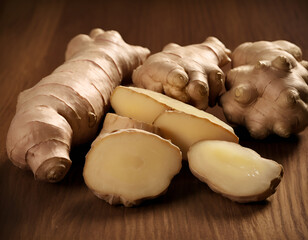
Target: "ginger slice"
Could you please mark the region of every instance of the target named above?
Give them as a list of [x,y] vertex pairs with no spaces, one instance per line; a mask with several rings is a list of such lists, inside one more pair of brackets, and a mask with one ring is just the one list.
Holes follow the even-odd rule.
[[145,199],[149,199],[154,198],[164,193],[167,189],[173,176],[180,172],[182,155],[178,147],[168,141],[155,134],[160,131],[157,127],[137,120],[111,113],[108,113],[105,118],[102,130],[93,143],[89,152],[86,157],[86,163],[84,169],[84,178],[87,185],[96,195],[111,204],[122,204],[126,206],[130,206],[137,205]]
[[163,137],[169,139],[180,148],[183,153],[183,158],[186,159],[186,154],[190,145],[198,141],[206,139],[214,140],[222,140],[238,142],[238,138],[231,127],[213,115],[165,95],[150,90],[133,87],[118,86],[113,93],[111,97],[111,104],[116,113],[120,115],[125,116],[145,122],[153,124],[160,129],[161,135]]
[[252,150],[241,146],[235,143],[223,141],[200,141],[192,146],[189,150],[188,155],[189,168],[194,175],[203,182],[207,183],[212,190],[234,201],[242,203],[256,201],[260,201],[264,200],[275,193],[276,189],[280,182],[283,175],[283,166],[272,160],[263,158],[259,154]]
[[206,112],[190,105],[177,100],[163,94],[152,91],[151,90],[134,87],[119,86],[115,88],[110,100],[112,107],[118,115],[129,117],[146,123],[152,124],[157,117],[166,110],[176,110],[182,112],[193,113],[196,115],[200,115],[205,116],[215,123],[221,125],[225,128],[233,132],[233,129],[228,125],[213,115]]
[[154,198],[165,193],[172,179],[181,170],[181,161],[182,157],[179,148],[174,145],[169,141],[155,134],[139,129],[124,129],[110,133],[99,139],[92,146],[86,157],[86,160],[83,172],[84,179],[86,184],[93,192],[97,196],[110,204],[122,204],[128,207],[140,204],[143,200]]
[[166,110],[172,109],[171,105],[176,105],[177,102],[182,103],[160,93],[155,92],[150,90],[139,88],[133,87],[120,86],[116,87],[111,96],[110,102],[112,107],[118,115],[129,117],[149,124],[152,124],[156,117]]
[[161,133],[161,136],[167,139],[171,139],[172,142],[178,146],[179,146],[183,154],[183,159],[187,159],[187,153],[190,146],[199,141],[204,140],[222,140],[234,142],[238,143],[238,138],[230,128],[227,128],[217,122],[212,120],[212,115],[197,109],[192,109],[195,111],[190,111],[182,112],[171,110],[163,112],[154,122],[153,125],[159,128]]
[[213,115],[204,111],[167,96],[150,90],[140,88],[132,87],[118,86],[114,91],[111,97],[111,105],[117,114],[138,120],[139,121],[147,123],[152,124],[158,116],[167,110],[175,110],[180,112],[184,112],[188,114],[192,114],[203,118],[207,118],[212,123],[220,126],[234,135],[234,131],[233,128]]

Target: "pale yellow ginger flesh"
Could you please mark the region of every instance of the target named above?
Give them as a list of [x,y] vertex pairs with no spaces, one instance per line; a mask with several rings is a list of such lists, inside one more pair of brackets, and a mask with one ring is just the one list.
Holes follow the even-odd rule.
[[207,183],[212,190],[234,201],[245,203],[244,202],[260,201],[264,200],[274,193],[281,180],[283,173],[283,167],[275,161],[263,158],[259,154],[252,150],[241,146],[235,143],[223,141],[201,141],[191,146],[188,156],[189,167],[192,173],[203,182]]
[[164,138],[171,139],[171,141],[180,147],[183,154],[183,158],[186,159],[186,154],[190,145],[198,141],[205,139],[212,139],[238,142],[238,138],[231,127],[213,115],[165,95],[146,89],[131,87],[118,86],[113,93],[111,99],[111,105],[117,114],[125,116],[145,122],[152,123],[160,129],[161,134]]
[[166,110],[170,109],[177,104],[181,103],[177,101],[162,94],[158,93],[148,90],[134,87],[118,86],[114,91],[110,98],[111,105],[115,112],[120,115],[128,117],[150,124],[152,124],[156,117]]
[[205,109],[209,106],[214,106],[217,99],[224,89],[224,72],[219,68],[230,62],[229,55],[231,51],[224,46],[224,44],[214,37],[208,37],[205,41],[199,44],[194,44],[186,46],[180,46],[174,43],[167,44],[162,51],[152,55],[140,66],[134,71],[132,76],[135,86],[148,89],[165,94],[171,97],[187,103],[191,104],[200,109]]
[[183,159],[187,159],[187,153],[190,146],[199,141],[204,140],[222,140],[234,142],[238,143],[238,138],[231,129],[223,127],[224,125],[219,124],[214,121],[211,121],[211,117],[208,117],[209,114],[197,109],[194,111],[189,111],[184,112],[172,111],[172,110],[163,112],[152,124],[160,129],[161,136],[167,139],[171,139],[172,142],[178,146],[179,146],[183,154]]
[[111,204],[122,204],[126,206],[131,206],[136,205],[147,199],[151,199],[165,193],[172,179],[181,170],[181,161],[182,157],[179,148],[174,145],[169,141],[164,139],[157,135],[140,129],[124,129],[107,134],[93,145],[87,155],[83,173],[84,179],[87,186],[92,190],[95,195]]
[[160,93],[145,89],[133,87],[118,86],[114,91],[111,97],[111,105],[117,114],[128,117],[147,123],[152,124],[157,117],[162,113],[167,110],[174,110],[191,114],[204,118],[208,119],[215,124],[220,125],[224,128],[231,132],[234,132],[230,126],[213,115],[204,111],[198,109],[190,105],[177,100]]
[[71,162],[69,154],[72,145],[78,145],[94,139],[102,118],[108,109],[110,96],[114,88],[120,84],[123,78],[131,76],[133,70],[143,62],[150,53],[148,49],[127,44],[117,31],[104,31],[100,29],[93,29],[89,35],[80,34],[73,38],[68,45],[65,57],[66,61],[48,76],[44,78],[33,87],[24,91],[19,95],[15,115],[12,121],[8,132],[6,146],[8,156],[15,166],[26,169],[31,169],[36,179],[51,182],[56,182],[61,180],[70,168]]
[[234,50],[231,56],[233,69],[227,73],[226,86],[227,91],[221,96],[220,103],[223,108],[224,113],[228,122],[246,127],[252,137],[260,139],[266,138],[269,134],[276,134],[282,137],[288,137],[292,134],[298,133],[305,129],[308,124],[308,62],[302,59],[302,52],[300,48],[294,44],[287,41],[280,40],[272,42],[263,41],[243,43]]

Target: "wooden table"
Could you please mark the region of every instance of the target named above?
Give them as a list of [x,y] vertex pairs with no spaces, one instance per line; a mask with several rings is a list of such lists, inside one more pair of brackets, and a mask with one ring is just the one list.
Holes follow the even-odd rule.
[[[129,43],[148,47],[154,53],[160,51],[165,44],[172,42],[185,45],[200,42],[210,35],[218,37],[228,48],[233,49],[241,43],[247,41],[284,39],[294,42],[302,48],[304,56],[308,60],[308,2],[294,0],[252,1],[231,0],[221,1],[182,0],[164,1],[108,1],[63,1],[5,0],[0,3],[0,182],[0,239],[229,239],[308,239],[308,149],[308,129],[296,136],[286,139],[271,137],[263,141],[258,141],[248,137],[245,131],[238,130],[241,144],[255,150],[264,157],[270,158],[282,164],[285,170],[284,178],[275,194],[266,201],[249,204],[237,204],[213,192],[191,174],[185,164],[180,173],[174,178],[166,195],[135,208],[127,208],[120,206],[111,206],[93,195],[85,186],[82,176],[84,157],[89,148],[89,144],[74,150],[71,155],[74,162],[66,178],[58,184],[50,184],[35,181],[31,172],[25,172],[12,165],[7,156],[5,145],[7,130],[14,114],[18,93],[32,86],[63,62],[66,45],[71,38],[80,33],[87,33],[93,28],[114,29],[120,32],[124,39]],[[208,110],[224,120],[222,110],[218,107]]]

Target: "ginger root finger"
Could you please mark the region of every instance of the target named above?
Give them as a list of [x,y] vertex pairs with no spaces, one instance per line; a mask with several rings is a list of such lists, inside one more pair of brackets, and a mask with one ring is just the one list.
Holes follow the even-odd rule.
[[260,139],[264,138],[271,134],[276,134],[282,137],[288,137],[292,134],[298,133],[305,129],[308,124],[308,71],[305,67],[305,62],[302,58],[302,53],[299,47],[287,41],[280,40],[273,42],[262,41],[251,43],[243,43],[235,49],[231,56],[233,68],[227,73],[226,82],[226,87],[227,91],[221,96],[220,102],[227,120],[231,123],[245,126],[252,137]]
[[95,141],[87,155],[83,173],[84,179],[86,184],[96,196],[104,200],[110,204],[122,204],[127,207],[137,205],[146,199],[151,199],[159,196],[165,193],[172,179],[181,170],[181,161],[182,157],[179,148],[174,145],[169,141],[164,139],[157,135],[140,129],[125,129],[106,134]]
[[169,44],[160,52],[152,55],[140,66],[133,72],[133,81],[135,86],[145,88],[165,94],[176,99],[195,106],[200,109],[205,109],[209,106],[215,106],[218,97],[224,89],[224,73],[220,68],[230,61],[229,57],[230,51],[216,37],[208,37],[203,43],[185,46],[183,47],[176,44]]
[[150,53],[148,49],[126,44],[117,31],[104,31],[100,29],[93,29],[89,35],[81,34],[73,38],[68,45],[66,53],[66,61],[49,75],[43,79],[33,87],[24,91],[19,95],[15,114],[9,129],[6,143],[8,156],[13,164],[21,168],[30,168],[33,172],[36,179],[51,182],[60,181],[68,171],[71,164],[69,153],[72,145],[82,144],[94,138],[101,120],[108,108],[110,95],[115,87],[119,85],[124,77],[131,76],[133,70],[141,64]]
[[194,175],[203,182],[207,183],[212,190],[234,201],[242,203],[264,200],[275,193],[277,187],[282,179],[283,173],[283,167],[275,161],[263,158],[256,152],[248,148],[243,147],[235,143],[223,141],[201,141],[191,146],[189,150],[188,155],[189,168]]

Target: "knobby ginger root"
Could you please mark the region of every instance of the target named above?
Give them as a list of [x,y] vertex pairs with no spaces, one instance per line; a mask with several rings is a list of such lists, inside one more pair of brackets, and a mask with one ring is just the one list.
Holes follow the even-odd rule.
[[44,78],[33,87],[21,93],[18,98],[16,113],[9,128],[7,139],[7,153],[12,162],[20,168],[30,168],[33,172],[36,179],[52,182],[60,181],[66,174],[71,164],[69,153],[71,146],[84,143],[94,138],[102,117],[107,109],[111,93],[124,77],[131,76],[133,70],[144,61],[150,52],[145,48],[126,44],[117,31],[104,31],[100,29],[93,29],[89,36],[81,34],[72,39],[68,45],[66,53],[66,61],[50,75]]
[[222,140],[238,142],[238,138],[231,127],[211,114],[207,113],[192,106],[162,94],[146,89],[131,87],[118,86],[114,91],[111,98],[111,105],[117,114],[139,120],[143,122],[152,123],[160,129],[161,136],[170,140],[180,148],[183,153],[183,158],[186,159],[186,154],[190,145],[198,141],[206,139],[217,140]]
[[227,73],[226,86],[227,92],[221,96],[220,102],[227,120],[231,123],[246,126],[252,137],[262,139],[273,133],[283,137],[287,137],[291,134],[301,132],[308,124],[308,62],[302,59],[302,53],[299,47],[287,41],[280,40],[273,42],[262,41],[251,43],[245,43],[236,48],[231,56],[233,69]]
[[207,184],[214,191],[234,201],[243,203],[247,202],[260,201],[264,200],[275,193],[276,189],[280,182],[283,175],[283,167],[275,161],[263,158],[259,154],[252,150],[231,142],[221,141],[200,141],[189,148],[188,156],[189,168],[196,177]]
[[[172,178],[180,171],[182,155],[178,147],[174,145],[169,141],[149,131],[157,132],[156,128],[147,124],[141,123],[135,120],[113,114],[108,114],[101,133],[93,143],[90,150],[87,154],[83,174],[85,182],[95,195],[111,204],[122,204],[127,207],[137,205],[146,199],[151,199],[159,196],[166,192]],[[137,128],[126,128],[131,126]]]
[[165,94],[179,100],[193,105],[200,109],[205,109],[209,106],[214,106],[218,97],[224,89],[224,72],[219,68],[230,61],[229,57],[230,51],[216,37],[208,37],[203,43],[185,46],[183,47],[173,43],[167,45],[162,51],[151,56],[140,66],[133,72],[133,81],[135,86],[148,89]]

